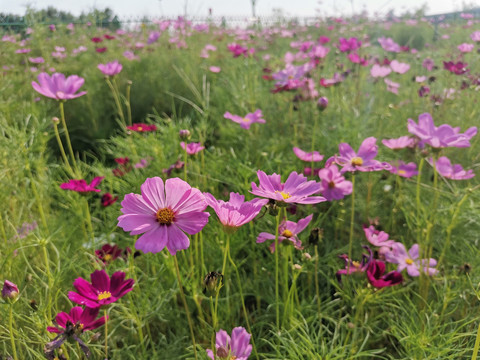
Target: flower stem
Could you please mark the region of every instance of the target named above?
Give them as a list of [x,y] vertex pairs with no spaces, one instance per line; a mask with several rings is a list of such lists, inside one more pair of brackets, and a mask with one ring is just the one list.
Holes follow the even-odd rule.
[[105,326],[105,346],[104,344],[105,359],[108,359],[108,323],[107,310],[105,309],[104,308]]
[[15,341],[13,333],[13,303],[10,304],[9,313],[9,331],[12,349],[13,356],[14,360],[18,360],[16,349]]
[[64,107],[64,102],[60,100],[59,104],[60,108],[61,118],[62,125],[64,129],[65,135],[67,141],[67,145],[69,150],[70,155],[72,159],[73,167],[75,171],[76,174],[79,175],[78,167],[77,166],[76,161],[71,142],[66,122],[65,118]]
[[198,360],[197,355],[195,338],[193,330],[193,326],[189,311],[184,292],[179,269],[178,262],[176,255],[173,256],[174,260],[175,267],[179,288],[182,300],[186,313],[191,335],[195,360]]
[[74,177],[75,175],[71,167],[65,152],[60,136],[58,129],[58,125],[55,121],[53,124],[54,125],[54,129],[55,135],[61,154],[65,164],[66,165],[68,170],[70,173],[70,175]]
[[278,231],[280,220],[281,215],[281,211],[280,210],[277,216],[276,215],[275,236],[275,295],[276,317],[276,325],[278,329],[280,326],[280,320],[279,299],[279,272],[278,268],[279,258],[278,252],[279,254],[279,229]]
[[187,182],[187,158],[188,156],[186,148],[187,144],[185,142],[184,157],[184,181]]
[[[117,89],[114,86],[108,77],[106,77],[105,80],[111,91],[116,105],[118,114],[124,126],[126,125],[122,107],[121,106],[119,98]],[[116,79],[112,80],[115,81],[115,80]]]
[[476,360],[477,358],[478,353],[480,346],[480,324],[479,324],[477,332],[476,340],[475,343],[471,360]]
[[[211,347],[212,351],[214,354],[214,360],[216,357],[216,350],[215,341],[216,333],[217,321],[216,306],[214,306],[213,296],[210,296],[210,308],[212,319],[212,326],[213,330],[211,338]],[[218,295],[218,288],[216,292]]]
[[353,238],[354,228],[355,198],[355,173],[352,173],[352,183],[351,204],[351,212],[350,225],[349,244],[348,251],[349,265],[350,267],[350,262],[352,258]]
[[85,213],[86,223],[88,228],[91,245],[93,250],[95,246],[94,239],[94,232],[92,224],[90,212],[88,202],[88,201],[85,197],[84,202],[85,200]]
[[125,104],[127,108],[128,125],[132,126],[132,119],[131,104],[130,100],[131,96],[131,90],[132,82],[130,81],[127,82],[126,96],[126,100]]

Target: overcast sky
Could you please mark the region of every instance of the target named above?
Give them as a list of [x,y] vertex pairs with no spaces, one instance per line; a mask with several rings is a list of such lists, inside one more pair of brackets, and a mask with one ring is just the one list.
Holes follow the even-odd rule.
[[[0,12],[24,14],[26,6],[29,5],[36,9],[41,9],[52,5],[58,9],[68,11],[76,15],[94,8],[102,9],[108,7],[122,18],[147,16],[152,17],[184,15],[185,7],[188,15],[204,16],[208,15],[208,8],[212,9],[214,15],[251,15],[251,0],[60,0],[0,0]],[[340,16],[352,14],[352,9],[356,14],[365,8],[371,16],[376,12],[384,14],[391,9],[395,9],[397,15],[407,10],[417,9],[426,2],[428,9],[427,14],[435,14],[462,10],[462,0],[324,0],[320,1],[314,0],[256,0],[256,15],[271,15],[273,9],[282,9],[283,13],[290,16],[310,16],[319,14]]]

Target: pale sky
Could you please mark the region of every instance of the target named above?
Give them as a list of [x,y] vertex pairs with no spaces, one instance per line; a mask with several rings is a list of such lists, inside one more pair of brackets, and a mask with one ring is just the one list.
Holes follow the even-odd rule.
[[[109,7],[122,18],[140,17],[144,16],[153,17],[183,15],[186,7],[188,16],[208,16],[208,9],[212,8],[213,16],[230,15],[251,15],[251,0],[0,0],[0,12],[24,14],[26,6],[29,5],[36,9],[40,9],[53,6],[61,10],[68,11],[76,15],[93,8],[103,9]],[[348,16],[352,14],[352,8],[357,14],[365,8],[371,16],[376,12],[383,14],[393,8],[397,15],[407,10],[413,10],[418,8],[425,2],[428,6],[427,14],[435,14],[462,10],[463,0],[320,0],[256,0],[256,15],[263,16],[271,15],[273,9],[282,9],[284,14],[290,16],[313,16],[317,15],[330,16]]]

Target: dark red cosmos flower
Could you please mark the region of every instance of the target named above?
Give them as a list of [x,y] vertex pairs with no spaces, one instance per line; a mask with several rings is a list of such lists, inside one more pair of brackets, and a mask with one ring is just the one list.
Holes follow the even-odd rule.
[[156,131],[157,129],[156,125],[154,124],[150,125],[143,123],[135,123],[131,126],[127,126],[127,129],[137,132],[145,132]]
[[102,38],[98,37],[95,37],[91,38],[91,41],[95,43],[100,43],[104,40]]
[[84,305],[91,308],[96,308],[115,302],[133,289],[134,281],[133,279],[129,279],[125,280],[125,273],[120,271],[114,273],[111,278],[108,275],[104,270],[96,270],[90,275],[91,279],[91,284],[82,278],[77,278],[73,284],[78,293],[71,291],[68,294],[69,299],[77,304]]
[[108,193],[103,194],[101,199],[101,203],[103,207],[107,207],[113,204],[118,200],[118,196],[117,195],[114,199],[113,197],[110,193],[106,192]]
[[444,66],[444,70],[445,69],[457,75],[461,75],[466,73],[470,71],[469,70],[468,67],[467,69],[468,63],[458,62],[455,63],[451,61],[447,62],[443,61]]
[[110,40],[116,39],[115,38],[115,36],[109,35],[110,34],[105,34],[104,37],[105,39]]
[[98,258],[105,264],[107,264],[111,262],[120,257],[124,259],[128,256],[129,253],[131,253],[131,249],[127,247],[124,251],[116,245],[104,244],[100,250],[95,250],[95,253]]
[[72,339],[78,342],[86,357],[90,357],[90,351],[84,342],[79,337],[84,331],[93,330],[103,325],[106,321],[106,317],[97,318],[100,308],[84,308],[77,306],[71,309],[69,314],[62,312],[57,314],[54,322],[55,326],[51,326],[47,327],[47,331],[58,334],[58,336],[52,341],[46,344],[44,348],[44,352],[47,359],[55,360],[55,350],[59,348],[67,339]]
[[401,273],[397,271],[392,271],[384,275],[386,266],[384,262],[372,258],[369,262],[366,270],[367,278],[371,285],[377,288],[381,288],[395,285],[403,282],[403,277]]
[[96,48],[95,51],[99,53],[103,53],[107,51],[107,47],[103,47],[101,48]]

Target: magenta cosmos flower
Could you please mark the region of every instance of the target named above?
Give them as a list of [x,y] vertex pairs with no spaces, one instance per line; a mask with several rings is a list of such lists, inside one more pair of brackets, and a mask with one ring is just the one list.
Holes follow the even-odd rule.
[[413,119],[408,119],[408,131],[419,138],[423,142],[435,148],[454,147],[462,148],[471,146],[469,141],[477,132],[477,127],[471,127],[464,133],[460,133],[460,127],[453,128],[447,124],[443,124],[438,127],[434,126],[433,119],[429,113],[424,113],[418,116],[418,125]]
[[200,144],[202,143],[196,143],[194,142],[186,144],[186,143],[182,141],[180,144],[181,148],[186,151],[188,155],[194,155],[206,148]]
[[207,206],[204,196],[198,189],[192,187],[186,182],[178,178],[167,179],[164,184],[163,180],[157,177],[147,179],[141,187],[141,195],[131,193],[126,195],[121,204],[123,215],[118,217],[118,226],[132,235],[144,234],[136,241],[135,248],[144,252],[158,253],[166,247],[171,254],[175,255],[177,251],[187,249],[190,243],[189,238],[184,232],[193,235],[201,231],[208,221],[209,213],[203,211]]
[[48,332],[60,334],[65,332],[69,326],[72,326],[79,330],[80,333],[89,330],[93,330],[103,325],[104,325],[106,319],[103,317],[96,319],[99,313],[100,308],[88,308],[88,307],[84,309],[80,306],[76,306],[71,309],[69,313],[61,312],[57,314],[55,318],[55,322],[56,326],[48,326],[47,329]]
[[59,100],[67,100],[76,98],[86,94],[86,91],[76,93],[84,83],[84,79],[76,75],[72,75],[67,78],[61,73],[55,73],[50,76],[47,73],[43,72],[38,75],[38,83],[34,81],[31,83],[34,90],[47,97]]
[[389,148],[394,150],[406,148],[408,147],[413,148],[415,145],[415,139],[411,137],[407,136],[400,136],[402,137],[391,139],[384,139],[382,140],[382,144]]
[[293,151],[294,153],[300,160],[308,162],[318,162],[323,160],[324,156],[325,155],[321,155],[318,151],[308,152],[306,152],[301,149],[297,147],[293,147]]
[[385,164],[373,159],[377,155],[378,147],[376,144],[376,138],[370,136],[363,141],[357,153],[353,150],[349,144],[345,143],[341,143],[339,146],[339,156],[336,155],[327,160],[326,166],[330,166],[331,163],[336,163],[343,167],[340,173],[344,173],[348,171],[352,172],[359,171],[365,172],[382,170],[385,169]]
[[412,162],[408,163],[403,162],[402,160],[400,160],[390,163],[391,167],[391,168],[386,169],[392,173],[402,177],[409,178],[418,175],[417,166],[416,164]]
[[292,172],[285,183],[281,183],[281,176],[277,174],[268,175],[260,169],[257,173],[259,181],[259,187],[252,181],[252,189],[251,193],[255,195],[286,203],[309,204],[314,204],[326,201],[325,197],[319,196],[310,196],[320,192],[320,184],[312,180],[308,182],[306,177],[296,172]]
[[252,345],[250,345],[250,341],[251,335],[242,327],[237,327],[232,330],[231,338],[225,330],[221,330],[216,333],[216,345],[215,343],[217,359],[214,359],[214,355],[212,349],[207,349],[207,354],[210,359],[215,360],[224,359],[247,360],[251,353],[252,349]]
[[135,123],[135,124],[125,127],[128,129],[137,132],[147,132],[156,131],[157,129],[156,125],[154,124],[150,125],[143,123]]
[[402,270],[407,269],[407,272],[410,276],[415,277],[419,276],[421,271],[429,275],[433,275],[437,273],[437,270],[433,267],[435,267],[437,263],[435,259],[431,258],[427,261],[424,259],[419,260],[419,245],[415,244],[407,251],[405,247],[402,243],[396,242],[392,247],[392,251],[385,254],[386,260],[391,263],[398,264],[397,271],[401,272]]
[[230,200],[227,202],[215,199],[213,195],[209,193],[204,193],[205,199],[208,205],[213,208],[219,219],[225,228],[227,232],[233,232],[239,227],[249,222],[255,218],[261,210],[263,206],[268,203],[268,199],[255,199],[245,202],[245,196],[232,192],[230,194]]
[[337,200],[343,199],[346,195],[352,194],[353,186],[352,182],[346,180],[339,171],[336,165],[332,164],[332,165],[320,170],[318,174],[321,180],[321,185],[320,192],[328,201]]
[[397,285],[403,282],[403,277],[401,273],[397,271],[392,271],[386,274],[385,275],[386,266],[384,262],[372,258],[368,263],[366,271],[367,277],[370,284],[376,288],[380,288]]
[[16,284],[8,280],[5,280],[1,292],[2,298],[7,299],[14,299],[18,296],[19,292],[19,290]]
[[129,279],[125,280],[125,273],[120,271],[114,273],[111,278],[108,275],[104,270],[96,270],[90,275],[91,283],[82,278],[77,278],[73,284],[78,293],[71,291],[68,294],[68,298],[75,303],[86,306],[90,308],[97,308],[115,302],[133,289],[134,281],[133,279]]
[[68,183],[62,183],[60,186],[61,189],[75,191],[80,193],[95,192],[100,192],[101,190],[96,188],[96,186],[100,184],[104,177],[95,177],[91,182],[90,184],[87,184],[85,180],[82,179],[80,180],[71,179]]
[[121,72],[122,68],[122,65],[117,61],[119,60],[115,60],[115,61],[104,64],[100,64],[99,63],[98,68],[104,75],[108,76],[112,76],[116,75]]
[[372,225],[368,227],[364,226],[363,229],[367,240],[373,245],[380,248],[380,253],[383,254],[388,251],[390,251],[392,247],[396,242],[389,239],[389,234],[383,231],[376,230]]
[[[302,249],[301,242],[298,238],[298,234],[306,228],[313,218],[313,213],[305,218],[300,220],[296,223],[291,221],[283,220],[279,226],[278,230],[279,232],[278,240],[280,244],[284,240],[288,240],[292,242],[296,249]],[[258,235],[256,242],[261,244],[267,240],[275,240],[275,235],[263,232]],[[275,251],[275,243],[271,243],[270,249],[272,253]]]
[[[475,175],[472,170],[465,171],[460,164],[452,164],[450,160],[447,157],[443,156],[437,160],[435,164],[435,168],[439,174],[446,178],[453,180],[464,180],[469,179],[474,177]],[[433,159],[431,158],[427,161],[433,166]]]
[[240,124],[241,127],[248,130],[253,123],[265,123],[266,121],[262,117],[262,112],[259,108],[255,112],[251,113],[249,113],[243,117],[236,115],[230,114],[232,113],[226,112],[223,117],[231,120],[236,123]]

